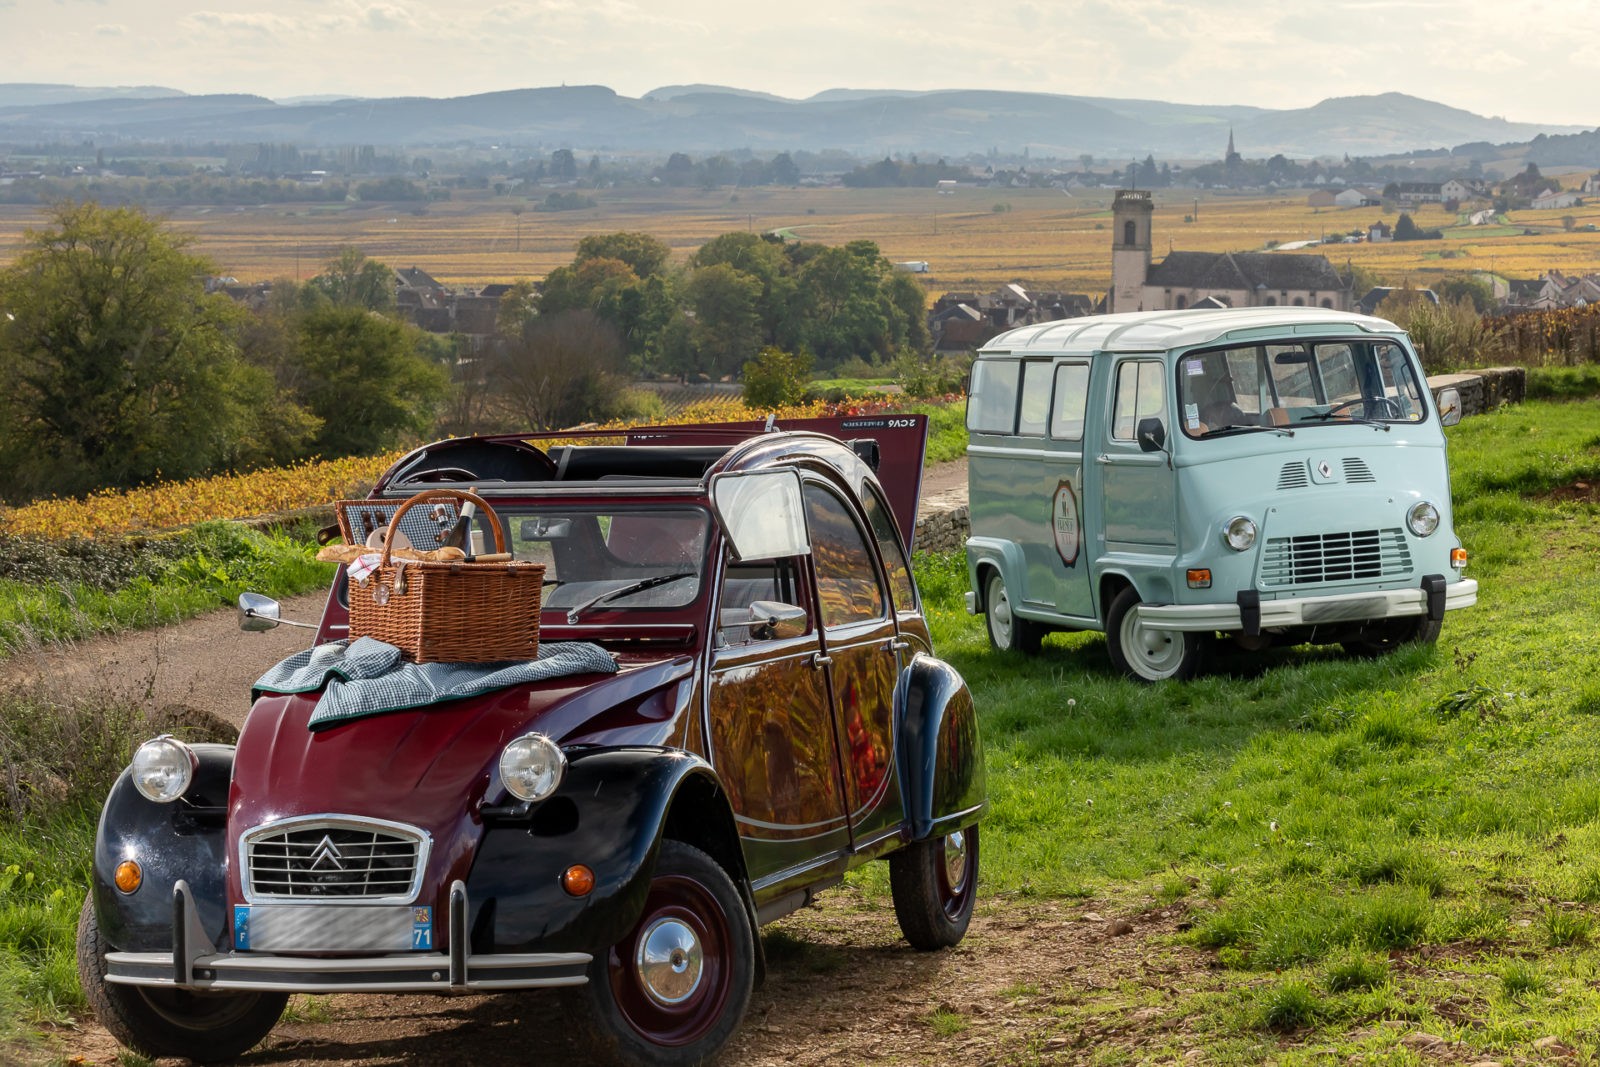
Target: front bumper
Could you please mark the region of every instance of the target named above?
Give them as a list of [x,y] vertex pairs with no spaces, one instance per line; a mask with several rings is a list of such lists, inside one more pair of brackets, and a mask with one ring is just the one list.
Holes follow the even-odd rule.
[[181,880],[174,886],[174,952],[108,952],[106,981],[114,983],[195,990],[261,990],[314,993],[355,992],[440,992],[483,991],[583,985],[591,956],[586,953],[470,954],[467,930],[467,898],[464,884],[457,880],[450,889],[449,952],[415,952],[326,957],[246,952],[218,952],[200,923],[190,888]]
[[[1245,606],[1238,603],[1214,603],[1191,605],[1140,605],[1137,609],[1140,622],[1150,628],[1186,632],[1241,631],[1257,633],[1264,630],[1357,622],[1377,622],[1385,619],[1431,615],[1427,589],[1420,587],[1259,601],[1259,605]],[[1477,602],[1477,581],[1465,578],[1444,586],[1442,610],[1447,611],[1469,607]],[[1259,610],[1259,620],[1245,618]]]

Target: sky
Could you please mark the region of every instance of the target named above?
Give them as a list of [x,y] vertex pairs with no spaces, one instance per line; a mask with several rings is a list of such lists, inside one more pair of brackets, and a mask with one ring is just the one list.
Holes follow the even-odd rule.
[[599,84],[633,98],[668,84],[713,84],[803,98],[826,89],[987,89],[1291,108],[1333,97],[1397,91],[1510,121],[1600,127],[1600,0],[1532,0],[1322,0],[1314,4],[1267,4],[1260,0],[1026,0],[986,4],[952,0],[838,0],[741,4],[720,0],[196,0],[0,0],[0,82],[38,82],[101,86],[158,85],[193,93],[246,92],[278,99],[319,94],[447,97],[538,86]]

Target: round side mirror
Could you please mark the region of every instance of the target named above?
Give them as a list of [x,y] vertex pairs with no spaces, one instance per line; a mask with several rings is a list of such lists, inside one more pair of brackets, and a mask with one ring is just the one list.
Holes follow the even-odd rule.
[[280,605],[276,600],[256,593],[245,592],[241,594],[238,600],[238,616],[239,628],[246,632],[261,632],[273,629],[280,624]]

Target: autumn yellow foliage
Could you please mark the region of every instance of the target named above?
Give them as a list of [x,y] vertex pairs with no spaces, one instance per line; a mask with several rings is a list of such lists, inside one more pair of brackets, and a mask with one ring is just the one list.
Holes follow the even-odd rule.
[[[213,519],[234,519],[289,512],[365,495],[383,472],[406,453],[398,452],[328,461],[314,460],[278,468],[176,481],[128,491],[107,490],[76,499],[49,499],[0,513],[0,528],[10,533],[54,538],[89,537],[174,528]],[[767,411],[754,412],[732,397],[694,403],[669,420],[674,423],[731,422],[764,417]],[[820,401],[779,408],[776,413],[779,419],[811,418],[860,410],[882,401],[863,400],[831,405]],[[602,424],[598,429],[620,429],[633,423]]]

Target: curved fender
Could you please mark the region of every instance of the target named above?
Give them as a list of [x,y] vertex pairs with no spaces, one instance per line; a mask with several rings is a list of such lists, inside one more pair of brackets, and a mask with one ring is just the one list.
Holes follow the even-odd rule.
[[[188,882],[203,926],[215,946],[226,948],[231,929],[225,895],[227,801],[234,760],[234,746],[218,744],[192,744],[199,764],[193,783],[182,797],[171,803],[153,803],[137,791],[126,768],[114,784],[103,807],[95,842],[91,890],[101,931],[110,944],[121,951],[172,951],[173,887],[180,878]],[[142,885],[132,894],[124,894],[113,885],[115,867],[124,860],[135,860],[142,869]]]
[[958,672],[945,662],[920,653],[902,670],[896,690],[897,760],[905,810],[913,839],[921,839],[975,822],[987,807],[985,772],[976,716],[970,691]]
[[982,614],[986,608],[984,601],[986,583],[979,579],[984,568],[991,566],[999,571],[1008,589],[1016,590],[1021,588],[1020,576],[1026,569],[1022,546],[1008,539],[985,537],[970,537],[966,543],[969,583],[974,593],[974,613]]
[[[690,783],[720,801],[728,835],[733,833],[732,816],[712,767],[700,758],[680,751],[646,746],[570,751],[568,768],[557,793],[530,808],[484,809],[486,829],[467,880],[470,937],[473,952],[595,951],[620,940],[640,916],[673,799]],[[580,862],[595,872],[595,889],[585,897],[572,897],[561,886],[561,873]],[[716,822],[717,811],[701,813],[706,822]],[[732,871],[735,882],[744,887],[743,871]],[[725,827],[704,826],[709,836]]]

